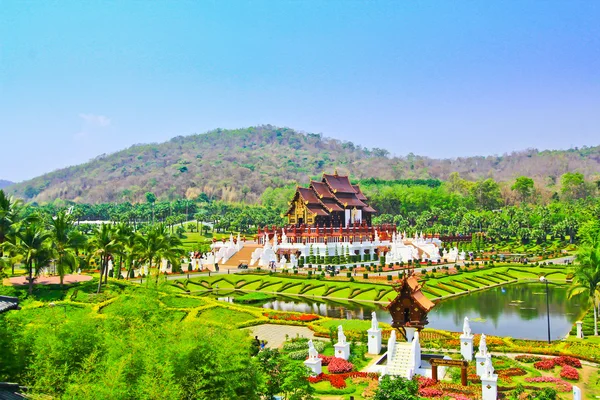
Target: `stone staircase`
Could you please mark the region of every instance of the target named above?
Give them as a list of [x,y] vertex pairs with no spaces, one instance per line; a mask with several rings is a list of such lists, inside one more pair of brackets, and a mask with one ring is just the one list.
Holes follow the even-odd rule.
[[414,367],[412,366],[413,360],[413,353],[412,344],[407,342],[396,342],[395,349],[392,364],[388,365],[387,372],[390,375],[394,376],[409,377],[409,370]]
[[252,254],[259,245],[251,243],[247,243],[238,251],[224,264],[219,264],[219,267],[227,268],[228,269],[237,268],[241,261],[243,261],[249,265]]

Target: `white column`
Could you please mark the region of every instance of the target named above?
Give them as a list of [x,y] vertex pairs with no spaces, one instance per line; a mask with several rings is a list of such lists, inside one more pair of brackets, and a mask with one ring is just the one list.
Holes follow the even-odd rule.
[[497,400],[497,382],[498,376],[494,374],[490,376],[485,376],[481,378],[482,390],[482,400]]
[[304,365],[310,369],[311,371],[311,376],[316,376],[322,373],[322,361],[320,358],[314,359],[310,359],[310,358],[305,361],[304,360]]
[[461,354],[465,360],[470,362],[473,358],[473,335],[466,335],[464,334],[460,336],[461,346]]
[[581,394],[581,389],[576,386],[573,386],[573,400],[580,400],[582,399]]
[[382,334],[381,329],[374,330],[369,328],[368,333],[368,353],[373,354],[380,354],[382,347]]
[[486,357],[486,356],[481,354],[478,352],[475,357],[476,361],[476,373],[479,377],[483,377],[485,370],[485,366],[484,368]]
[[582,321],[576,321],[577,331],[577,338],[582,339],[584,338],[582,330]]
[[396,332],[394,328],[391,333],[389,340],[388,338],[387,355],[387,364],[389,367],[392,363],[395,351],[396,343]]
[[[413,339],[412,344],[412,350],[413,356],[412,365],[412,369],[413,375],[417,370],[421,368],[421,348],[420,343],[419,334],[420,333],[416,332]],[[407,378],[412,379],[412,375]]]
[[417,328],[405,327],[406,337],[408,343],[412,342],[415,335],[415,333],[417,330]]
[[343,360],[348,360],[350,356],[350,343],[346,342],[347,343],[339,343],[339,342],[334,345],[335,351],[335,357],[345,359]]

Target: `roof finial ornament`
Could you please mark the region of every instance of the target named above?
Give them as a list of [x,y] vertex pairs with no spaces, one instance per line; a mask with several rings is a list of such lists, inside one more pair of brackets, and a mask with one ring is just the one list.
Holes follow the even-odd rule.
[[336,167],[334,170],[334,176],[338,176],[338,172]]

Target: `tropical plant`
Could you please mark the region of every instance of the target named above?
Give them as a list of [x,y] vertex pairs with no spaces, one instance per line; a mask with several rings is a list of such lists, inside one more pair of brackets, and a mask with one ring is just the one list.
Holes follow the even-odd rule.
[[108,263],[114,253],[117,253],[119,244],[116,231],[112,225],[106,224],[103,223],[94,230],[89,240],[89,250],[92,255],[100,258],[100,277],[98,285],[97,293],[100,293],[102,285],[103,276],[106,276],[105,280],[107,281],[108,273]]
[[573,284],[569,291],[569,298],[579,294],[585,294],[593,306],[594,320],[594,335],[598,336],[597,310],[600,287],[600,235],[595,238],[589,240],[579,248],[576,258],[577,264],[574,269],[573,276]]
[[[4,191],[0,189],[0,258],[5,256],[4,263],[5,267],[10,266],[14,276],[14,266],[19,261],[19,257],[16,253],[5,250],[6,246],[2,246],[4,242],[9,241],[15,242],[15,238],[14,236],[17,230],[20,229],[20,225],[22,208],[22,202],[6,195]],[[4,253],[9,253],[8,255]]]
[[60,278],[60,284],[62,288],[65,274],[67,271],[72,272],[77,268],[79,260],[77,254],[79,250],[85,248],[87,237],[75,229],[74,220],[73,216],[63,210],[58,213],[57,215],[50,219],[49,230],[51,242],[51,246],[53,250],[55,259],[56,270]]
[[170,234],[165,224],[158,224],[150,227],[148,231],[144,235],[140,234],[137,237],[137,242],[134,248],[140,259],[144,262],[148,262],[151,271],[156,262],[156,280],[157,282],[160,269],[160,261],[164,259],[168,261],[173,265],[179,262],[179,259],[183,252],[181,240],[175,236]]
[[16,232],[14,242],[6,242],[2,245],[8,248],[9,251],[20,256],[25,266],[28,275],[27,279],[29,287],[29,293],[33,293],[33,282],[35,278],[39,273],[40,269],[48,264],[51,258],[51,251],[49,242],[50,234],[39,221],[35,215],[24,228]]
[[419,400],[418,391],[418,384],[416,380],[410,380],[400,377],[396,377],[395,379],[391,379],[389,375],[385,375],[381,379],[377,392],[375,393],[374,400]]

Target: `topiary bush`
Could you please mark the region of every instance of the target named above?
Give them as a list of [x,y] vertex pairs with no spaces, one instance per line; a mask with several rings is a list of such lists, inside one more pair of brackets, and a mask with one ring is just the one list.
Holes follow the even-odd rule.
[[328,368],[329,373],[335,374],[346,373],[351,372],[354,367],[352,363],[341,358],[335,357],[329,361]]

